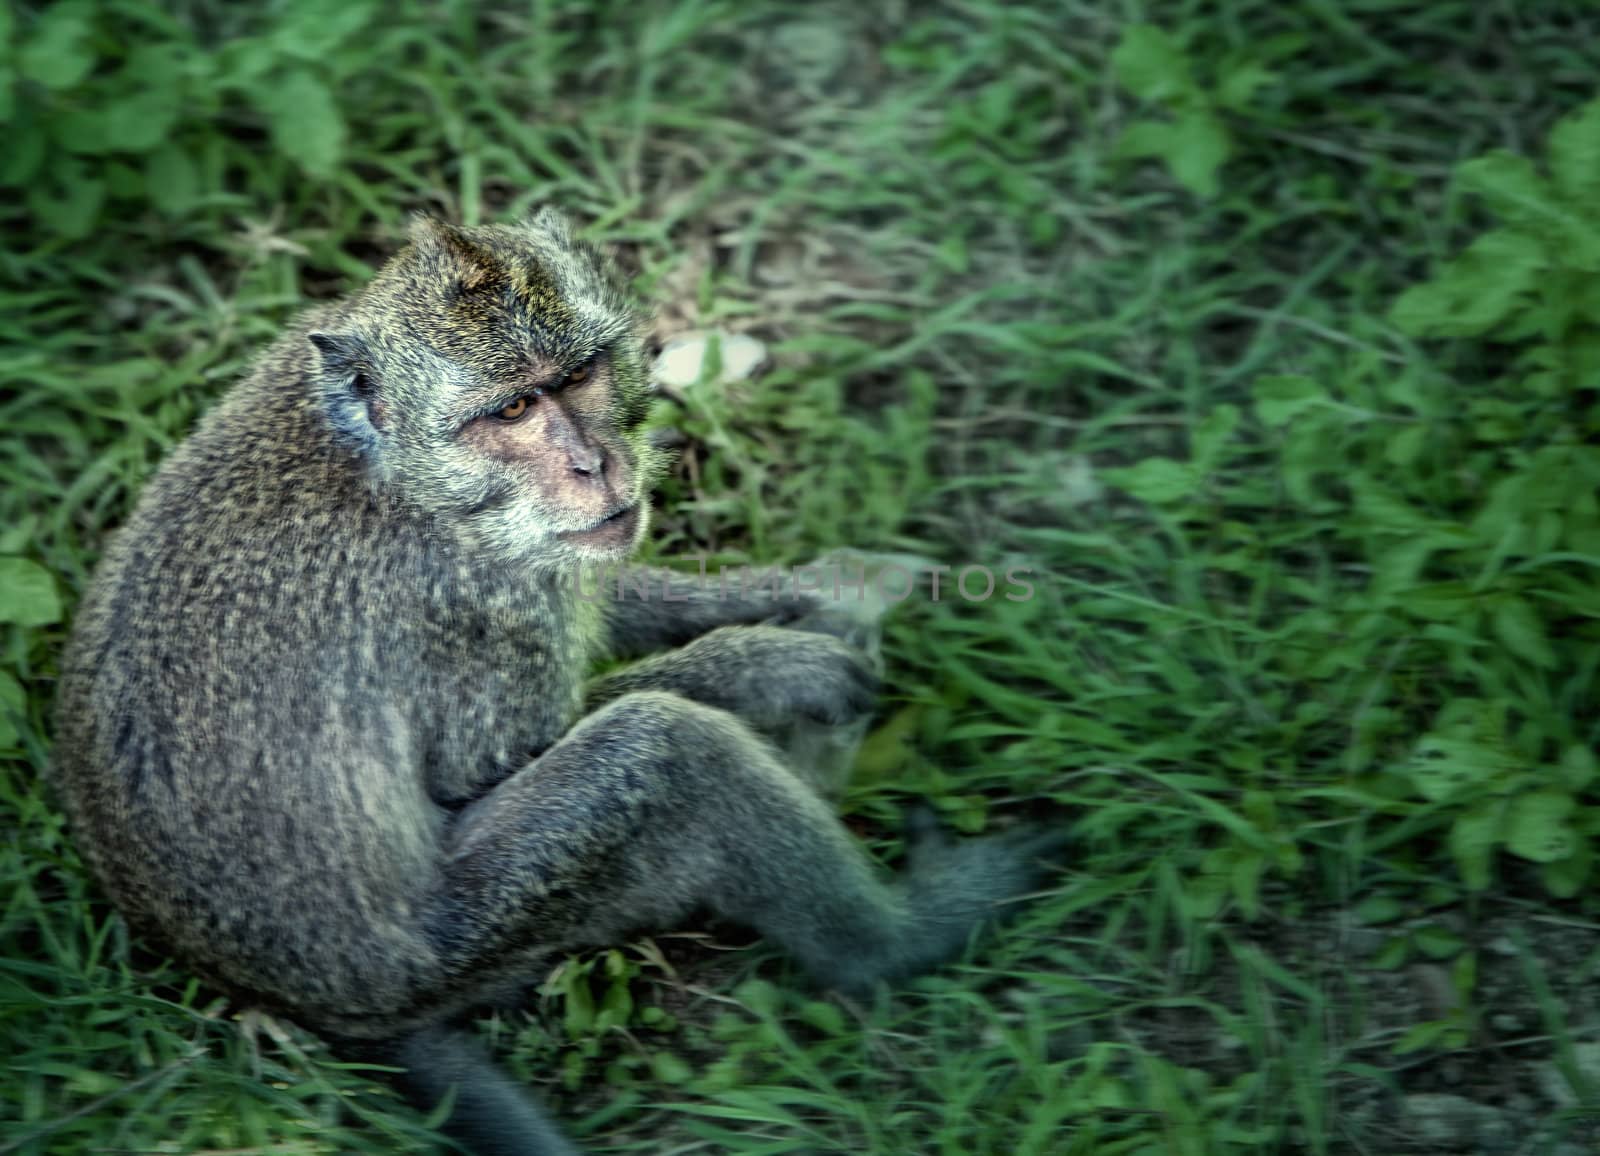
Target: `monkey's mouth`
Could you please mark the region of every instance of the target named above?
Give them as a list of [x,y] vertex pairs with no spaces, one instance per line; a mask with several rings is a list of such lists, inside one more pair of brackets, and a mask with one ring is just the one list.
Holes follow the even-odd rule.
[[616,548],[631,547],[640,522],[640,505],[636,503],[620,509],[591,526],[582,530],[559,532],[558,537],[564,541],[577,545],[602,548]]

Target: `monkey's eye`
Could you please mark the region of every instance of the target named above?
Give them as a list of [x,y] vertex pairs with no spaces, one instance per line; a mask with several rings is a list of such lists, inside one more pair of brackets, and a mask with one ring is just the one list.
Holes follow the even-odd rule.
[[591,360],[580,365],[567,372],[564,378],[564,385],[581,385],[591,377],[593,372],[593,364]]
[[515,421],[523,417],[530,408],[530,399],[526,396],[518,398],[498,411],[496,415],[502,421]]

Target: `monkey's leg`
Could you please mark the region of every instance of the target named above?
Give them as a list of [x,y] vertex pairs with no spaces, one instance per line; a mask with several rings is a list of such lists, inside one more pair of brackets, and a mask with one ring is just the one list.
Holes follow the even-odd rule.
[[996,905],[1027,890],[1038,876],[1032,843],[1003,837],[944,844],[912,857],[910,869],[893,883],[886,881],[817,795],[781,765],[768,744],[726,713],[666,693],[642,692],[620,698],[581,722],[556,746],[463,811],[447,842],[441,887],[427,916],[452,975],[498,976],[532,954],[611,943],[630,932],[673,925],[699,906],[755,928],[781,945],[823,984],[858,992],[878,981],[922,970],[959,953],[976,925],[1001,913]]

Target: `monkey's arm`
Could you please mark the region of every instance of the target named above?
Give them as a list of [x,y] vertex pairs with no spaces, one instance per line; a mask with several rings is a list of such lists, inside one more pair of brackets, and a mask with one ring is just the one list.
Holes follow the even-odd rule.
[[585,596],[601,603],[604,626],[600,657],[629,659],[683,645],[719,627],[759,623],[787,623],[815,611],[819,604],[814,595],[794,592],[791,577],[784,575],[759,585],[730,580],[725,588],[718,578],[654,567],[632,567],[594,589],[585,589]]
[[642,661],[594,681],[587,696],[589,709],[632,692],[663,691],[729,711],[769,734],[800,718],[833,725],[848,723],[870,710],[880,681],[871,655],[829,634],[767,625],[719,627],[675,649]]

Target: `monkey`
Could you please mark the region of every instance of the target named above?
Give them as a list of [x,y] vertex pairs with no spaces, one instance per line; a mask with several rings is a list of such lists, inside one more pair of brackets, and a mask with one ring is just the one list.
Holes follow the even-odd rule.
[[[585,566],[627,564],[648,531],[650,491],[665,467],[645,425],[650,402],[640,316],[614,264],[550,208],[515,222],[465,228],[419,215],[401,249],[353,296],[303,311],[160,466],[109,546],[80,604],[61,670],[52,775],[82,857],[130,925],[227,993],[312,1030],[340,1054],[398,1067],[400,1088],[425,1110],[455,1090],[445,1131],[478,1156],[560,1156],[577,1150],[540,1106],[473,1045],[466,1017],[572,953],[678,924],[696,910],[755,929],[826,989],[855,994],[951,960],[1012,899],[1037,886],[1056,836],[1033,829],[966,839],[918,838],[900,875],[887,877],[839,821],[817,776],[786,765],[780,747],[798,728],[860,728],[879,686],[872,658],[816,602],[771,591],[736,599],[688,587],[673,597],[581,599],[572,579]],[[589,673],[610,660],[632,662],[595,681]]]

